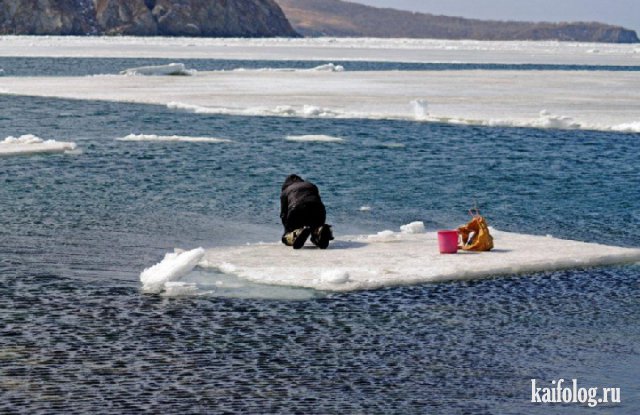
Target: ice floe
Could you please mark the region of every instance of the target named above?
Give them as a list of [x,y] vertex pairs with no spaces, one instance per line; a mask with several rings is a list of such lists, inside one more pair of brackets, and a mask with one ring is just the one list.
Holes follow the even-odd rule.
[[70,152],[76,149],[77,145],[73,142],[65,142],[53,140],[44,140],[32,134],[28,134],[17,137],[10,136],[1,141],[0,142],[0,156],[45,153],[61,153]]
[[315,118],[387,119],[467,125],[592,130],[637,133],[640,120],[640,72],[568,71],[464,71],[346,72],[338,76],[323,72],[219,72],[200,72],[196,77],[182,77],[168,81],[163,77],[38,77],[32,78],[0,77],[0,89],[10,94],[165,105],[171,109],[202,114]]
[[1,56],[99,57],[163,58],[172,59],[225,59],[337,61],[354,60],[412,62],[513,63],[623,65],[638,65],[638,47],[632,44],[606,44],[548,41],[491,41],[424,39],[340,38],[325,37],[292,39],[288,38],[205,38],[102,36],[2,36]]
[[126,69],[120,72],[121,75],[136,76],[188,76],[195,75],[197,70],[187,69],[183,63],[169,63],[171,64],[164,65],[146,66]]
[[[238,290],[237,295],[260,296],[261,284],[328,291],[346,291],[375,289],[383,287],[467,279],[477,279],[566,269],[634,263],[640,262],[640,249],[616,247],[554,238],[550,236],[535,236],[491,230],[496,248],[489,252],[459,252],[453,255],[439,255],[437,232],[425,232],[422,221],[401,226],[400,231],[385,230],[376,234],[337,237],[326,250],[317,249],[309,244],[300,250],[293,250],[278,242],[185,251],[176,249],[157,264],[144,270],[140,275],[143,291],[172,297],[197,295],[227,290]],[[300,297],[300,292],[286,293],[280,295]]]
[[326,251],[309,246],[297,251],[278,243],[207,249],[200,266],[246,279],[255,283],[302,287],[331,291],[345,291],[375,289],[380,287],[465,279],[478,279],[496,276],[639,262],[640,258],[640,249],[622,248],[553,238],[546,236],[533,236],[492,230],[495,246],[494,251],[481,253],[463,252],[453,255],[439,255],[437,236],[434,232],[417,233],[384,231],[374,236],[368,235],[337,238]]
[[287,141],[302,142],[327,142],[331,143],[336,142],[342,142],[346,141],[343,138],[326,135],[290,135],[285,138]]
[[149,134],[128,134],[130,135],[116,138],[117,141],[134,141],[139,142],[139,141],[162,142],[180,142],[203,143],[227,143],[232,141],[228,139],[210,137],[204,137],[182,136],[174,135],[168,136]]

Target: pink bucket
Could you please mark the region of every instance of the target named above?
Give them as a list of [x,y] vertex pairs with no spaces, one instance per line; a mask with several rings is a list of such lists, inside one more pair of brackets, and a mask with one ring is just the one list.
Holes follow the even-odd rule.
[[458,247],[458,234],[457,230],[442,230],[437,232],[438,236],[439,249],[441,254],[453,254],[457,253]]

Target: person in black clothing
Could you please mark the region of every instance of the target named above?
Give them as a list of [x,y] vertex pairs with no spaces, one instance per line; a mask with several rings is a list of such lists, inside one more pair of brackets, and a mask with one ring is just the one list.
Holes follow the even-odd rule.
[[321,200],[317,186],[310,182],[304,180],[299,176],[292,174],[286,178],[283,184],[280,198],[281,202],[281,211],[280,216],[285,230],[281,241],[286,245],[298,249],[302,248],[310,234],[312,243],[322,249],[326,249],[333,238],[331,226],[326,224],[326,212],[325,207]]

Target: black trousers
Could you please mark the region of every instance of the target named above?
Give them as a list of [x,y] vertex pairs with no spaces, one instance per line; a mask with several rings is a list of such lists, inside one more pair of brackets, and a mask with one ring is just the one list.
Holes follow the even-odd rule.
[[284,223],[285,233],[288,233],[305,226],[309,226],[313,229],[325,224],[326,220],[326,211],[324,205],[320,202],[318,203],[309,203],[293,207],[292,209],[288,211],[286,222]]

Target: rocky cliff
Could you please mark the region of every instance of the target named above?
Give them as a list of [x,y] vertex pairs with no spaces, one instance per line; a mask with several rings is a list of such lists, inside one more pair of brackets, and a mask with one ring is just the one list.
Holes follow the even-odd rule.
[[639,42],[636,32],[625,28],[598,23],[545,23],[494,21],[488,21],[410,12],[391,9],[383,9],[337,0],[276,0],[284,11],[287,17],[297,31],[306,36],[396,37],[450,39],[501,40],[550,40],[621,43],[635,43]]
[[251,37],[297,36],[279,6],[272,0],[0,0],[0,34],[75,35],[93,34],[162,36]]

